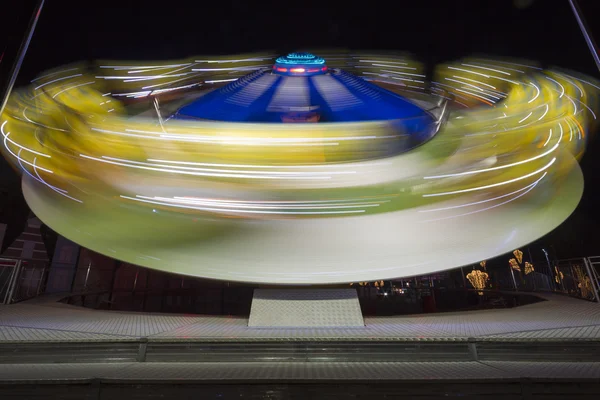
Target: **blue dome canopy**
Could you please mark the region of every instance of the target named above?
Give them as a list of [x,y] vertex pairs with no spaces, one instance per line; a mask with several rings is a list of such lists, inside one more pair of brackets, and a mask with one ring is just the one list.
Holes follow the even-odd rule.
[[[410,131],[424,130],[434,122],[434,118],[427,112],[403,97],[342,70],[328,70],[324,59],[308,53],[292,53],[276,60],[273,70],[258,70],[209,93],[179,109],[172,118],[179,119],[197,119],[218,121],[275,123],[290,122],[326,122],[391,121],[406,120],[403,124],[411,126]],[[293,68],[304,68],[303,72],[295,75]],[[319,70],[308,74],[311,67]],[[277,71],[278,68],[287,68],[285,72]]]

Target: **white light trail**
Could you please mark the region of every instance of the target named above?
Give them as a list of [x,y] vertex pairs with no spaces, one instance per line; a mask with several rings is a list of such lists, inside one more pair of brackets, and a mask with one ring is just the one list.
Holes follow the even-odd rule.
[[549,110],[549,106],[550,105],[546,104],[546,108],[544,113],[543,114],[538,120],[539,121],[543,119],[545,117]]
[[543,176],[524,192],[510,199],[498,204],[482,209],[466,213],[442,218],[427,220],[421,222],[432,222],[460,217],[474,214],[490,210],[501,206],[516,200],[521,197],[527,194],[536,187],[539,182],[546,175],[546,171]]
[[529,84],[533,86],[536,90],[537,92],[535,96],[527,102],[530,103],[531,103],[536,100],[539,96],[541,92],[539,87],[532,82],[529,82]]
[[422,195],[422,197],[433,197],[449,195],[464,193],[486,189],[500,186],[516,182],[521,180],[526,179],[539,173],[547,169],[556,161],[556,156],[545,166],[531,173],[524,175],[520,177],[505,181],[493,184],[472,188],[454,191],[441,193],[427,194]]
[[429,176],[423,178],[425,179],[435,179],[452,177],[456,177],[475,174],[499,170],[516,166],[531,162],[542,158],[550,154],[556,150],[559,146],[562,139],[563,134],[561,125],[561,133],[559,138],[556,144],[552,148],[547,151],[543,153],[525,160],[520,161],[500,166],[487,168],[478,170],[466,171],[458,173],[440,175],[434,176]]
[[37,90],[47,85],[60,81],[71,78],[82,76],[82,74],[74,74],[76,75],[72,75],[65,77],[58,78],[54,80],[47,82],[38,86],[33,89],[36,90]]
[[511,74],[507,72],[491,68],[481,66],[472,64],[464,64],[464,63],[460,65],[477,68],[491,71],[496,72],[510,76]]
[[365,210],[356,210],[334,211],[310,212],[276,211],[271,211],[265,210],[261,211],[249,210],[224,209],[207,207],[201,207],[179,204],[175,204],[164,202],[149,200],[121,195],[120,197],[125,199],[143,202],[151,204],[163,205],[173,207],[198,210],[203,211],[208,211],[224,213],[237,213],[260,214],[270,214],[293,215],[327,214],[336,214],[359,213],[365,212]]
[[519,123],[521,123],[528,119],[532,114],[534,112],[530,112],[527,116],[520,120]]
[[215,173],[207,173],[201,172],[170,169],[162,165],[159,167],[132,164],[130,163],[118,162],[106,159],[89,156],[84,154],[80,154],[80,157],[91,160],[110,164],[120,166],[151,171],[196,176],[205,176],[229,178],[260,179],[313,179],[326,180],[331,178],[328,176],[285,176],[263,175],[254,175],[238,173],[233,174]]
[[532,183],[524,187],[510,193],[502,195],[489,199],[463,204],[458,205],[439,208],[434,209],[420,210],[417,212],[423,213],[444,211],[472,206],[482,204],[500,199],[511,196],[527,189],[534,186],[546,176],[547,172],[545,172],[542,176]]
[[[549,135],[546,141],[543,145],[543,147],[546,147],[548,144],[552,136],[552,129],[549,130]],[[560,142],[560,139],[559,140]]]
[[66,91],[79,87],[89,85],[95,83],[95,81],[92,81],[88,82],[72,86],[66,88],[56,93],[51,97],[54,98],[55,98],[60,94]]
[[8,121],[4,121],[0,127],[0,131],[4,137],[5,141],[7,141],[18,147],[23,150],[48,158],[51,158],[51,155],[45,154],[31,149],[19,144],[8,137],[10,134],[10,132],[4,133],[4,128]]
[[565,89],[563,85],[559,82],[547,76],[546,75],[546,79],[547,79],[555,83],[561,88],[561,92],[559,98],[562,98],[565,93]]

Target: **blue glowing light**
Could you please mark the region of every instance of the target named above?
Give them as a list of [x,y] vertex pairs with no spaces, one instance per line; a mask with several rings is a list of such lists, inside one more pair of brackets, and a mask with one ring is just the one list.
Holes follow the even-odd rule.
[[328,69],[323,58],[314,55],[310,53],[298,52],[290,53],[286,56],[282,56],[276,59],[275,65],[273,67],[273,73],[286,76],[308,76],[321,75],[327,73]]
[[325,60],[310,53],[291,53],[286,56],[283,56],[276,59],[276,64],[280,64],[307,65],[325,65]]

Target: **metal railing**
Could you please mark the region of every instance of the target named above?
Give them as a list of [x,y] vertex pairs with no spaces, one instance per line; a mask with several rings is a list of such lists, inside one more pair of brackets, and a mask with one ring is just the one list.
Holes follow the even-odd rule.
[[3,258],[0,258],[0,299],[2,302],[2,304],[8,304],[10,303],[9,299],[12,298],[15,286],[16,278],[21,267],[21,261],[19,260]]
[[500,273],[493,271],[491,283],[496,289],[532,292],[550,292],[559,293],[590,301],[600,302],[600,255],[552,261],[548,259],[548,263],[537,264],[534,271],[527,273],[506,267],[506,271]]
[[[560,293],[589,301],[600,302],[600,256],[592,256],[552,261],[547,264],[537,264],[534,271],[529,272],[514,270],[509,267],[488,269],[490,279],[486,289],[499,291],[538,292],[549,292]],[[0,258],[0,304],[10,304],[37,296],[44,291],[48,273],[48,264],[42,261],[8,258]],[[108,303],[106,308],[113,308],[112,303],[118,299],[123,303],[123,296],[127,297],[127,293],[131,292],[132,301],[139,303],[142,310],[146,309],[147,303],[160,303],[162,309],[170,304],[169,298],[182,300],[182,296],[191,301],[196,291],[190,287],[183,293],[175,293],[173,288],[162,288],[136,287],[137,277],[132,290],[114,287],[114,274],[109,286],[96,287],[89,284],[92,269],[91,264],[81,271],[85,277],[84,286],[75,292],[80,295],[85,294],[81,299],[82,305],[95,307],[93,298],[97,296],[96,302]],[[223,294],[219,296],[219,303],[230,303],[225,298]],[[463,289],[469,289],[470,285],[463,279]]]
[[44,289],[44,285],[47,278],[48,265],[47,262],[34,260],[6,258],[0,258],[0,298],[1,304],[11,304],[34,297],[42,293]]

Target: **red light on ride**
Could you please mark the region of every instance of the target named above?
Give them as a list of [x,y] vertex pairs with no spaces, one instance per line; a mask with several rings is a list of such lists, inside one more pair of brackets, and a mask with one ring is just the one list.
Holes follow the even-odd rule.
[[327,69],[327,67],[325,66],[321,68],[321,71],[326,71]]
[[306,71],[305,68],[293,68],[289,70],[291,71],[289,72],[296,73],[304,73]]
[[310,73],[318,72],[321,70],[318,68],[311,68],[306,71]]
[[278,67],[276,70],[279,72],[287,72],[287,68]]

